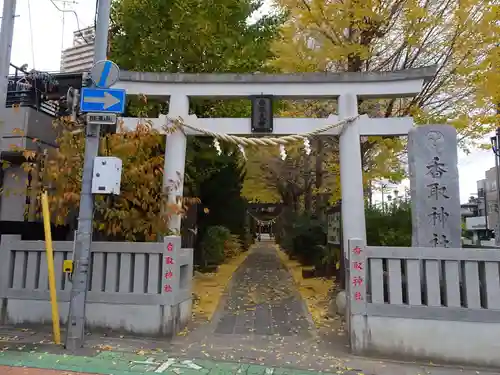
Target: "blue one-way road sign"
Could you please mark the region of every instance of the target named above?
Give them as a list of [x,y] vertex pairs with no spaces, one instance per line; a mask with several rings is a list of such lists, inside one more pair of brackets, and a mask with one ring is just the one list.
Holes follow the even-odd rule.
[[89,88],[83,88],[81,94],[80,108],[82,112],[91,112],[114,113],[122,114],[125,110],[126,98],[126,91],[123,89],[111,89]]

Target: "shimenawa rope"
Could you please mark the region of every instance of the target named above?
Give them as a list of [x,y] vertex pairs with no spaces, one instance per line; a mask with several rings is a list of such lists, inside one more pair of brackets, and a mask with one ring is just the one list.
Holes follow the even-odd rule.
[[178,129],[187,128],[192,130],[217,139],[239,145],[248,146],[272,146],[285,145],[299,141],[303,141],[308,138],[318,135],[328,130],[346,126],[358,119],[360,115],[347,118],[336,123],[327,125],[307,133],[302,134],[288,135],[280,137],[254,137],[248,138],[213,132],[193,126],[184,122],[184,120],[180,117],[176,119],[168,118]]

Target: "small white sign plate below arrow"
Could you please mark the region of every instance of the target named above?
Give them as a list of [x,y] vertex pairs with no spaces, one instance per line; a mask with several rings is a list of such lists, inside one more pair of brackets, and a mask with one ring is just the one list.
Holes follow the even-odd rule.
[[88,124],[103,125],[112,125],[116,124],[117,120],[117,115],[115,114],[93,113],[88,113],[86,116],[87,122]]

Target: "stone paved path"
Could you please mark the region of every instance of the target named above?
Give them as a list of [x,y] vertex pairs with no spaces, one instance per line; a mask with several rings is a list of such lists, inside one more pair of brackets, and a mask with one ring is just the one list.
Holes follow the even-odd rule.
[[247,258],[234,274],[228,290],[210,324],[197,328],[184,337],[177,337],[172,343],[168,351],[174,355],[232,361],[246,361],[269,366],[292,366],[305,369],[325,371],[344,367],[345,363],[337,358],[338,353],[334,354],[331,349],[342,347],[347,354],[345,336],[334,343],[319,337],[306,306],[299,293],[291,275],[282,262],[277,253],[272,241],[262,241],[254,246]]
[[231,290],[215,330],[215,334],[242,334],[292,336],[310,337],[313,329],[308,319],[304,304],[297,293],[290,275],[278,257],[275,250],[268,245],[263,244],[251,253],[233,277]]

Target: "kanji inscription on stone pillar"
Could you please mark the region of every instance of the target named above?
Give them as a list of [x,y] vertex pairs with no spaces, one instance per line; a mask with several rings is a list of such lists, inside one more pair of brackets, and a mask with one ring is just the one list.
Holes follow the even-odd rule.
[[364,253],[365,251],[365,247],[363,241],[357,239],[349,240],[349,253],[350,251],[349,264],[350,284],[348,287],[350,291],[351,312],[356,312],[360,310],[357,305],[366,303],[366,291],[367,287],[366,272],[366,263],[365,265],[366,258]]
[[180,249],[180,237],[173,236],[169,236],[164,239],[165,246],[165,250],[162,255],[163,261],[162,270],[162,285],[163,293],[170,294],[178,292],[179,274],[178,256],[178,252]]
[[410,177],[412,212],[412,246],[421,247],[461,247],[461,230],[460,205],[457,145],[457,133],[454,127],[447,125],[428,125],[414,128],[409,132],[408,145],[408,156]]

